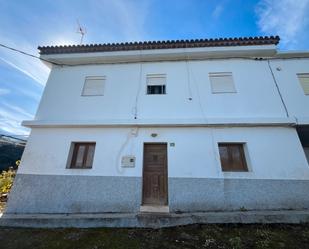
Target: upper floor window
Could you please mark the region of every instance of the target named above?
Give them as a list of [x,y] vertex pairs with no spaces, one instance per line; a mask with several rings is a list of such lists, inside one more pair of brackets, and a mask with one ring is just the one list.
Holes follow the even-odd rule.
[[164,74],[151,74],[147,75],[147,94],[151,95],[156,94],[166,94],[166,75]]
[[221,162],[222,171],[234,171],[239,172],[244,171],[248,171],[244,150],[244,144],[242,143],[219,143],[219,150]]
[[104,91],[105,83],[106,78],[103,76],[89,76],[85,78],[84,86],[82,92],[82,96],[100,96],[104,95]]
[[236,93],[236,91],[233,79],[232,74],[231,72],[218,72],[214,73],[209,73],[209,77],[211,85],[212,93]]
[[68,168],[80,169],[87,168],[92,168],[93,161],[95,149],[95,145],[97,145],[93,142],[73,142],[71,146],[69,157]]
[[308,95],[309,95],[309,73],[301,73],[297,74],[299,81],[302,87],[305,94]]

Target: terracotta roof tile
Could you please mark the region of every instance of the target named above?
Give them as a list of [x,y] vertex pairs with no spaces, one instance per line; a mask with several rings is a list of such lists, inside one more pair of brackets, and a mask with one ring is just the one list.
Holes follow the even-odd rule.
[[191,48],[212,47],[235,46],[241,46],[264,45],[277,45],[280,39],[279,36],[262,36],[260,37],[250,37],[228,38],[203,39],[179,40],[154,41],[136,42],[115,43],[99,44],[79,45],[57,46],[48,46],[38,47],[40,54],[52,54],[75,53],[102,52],[117,51],[142,50],[160,49],[183,48]]

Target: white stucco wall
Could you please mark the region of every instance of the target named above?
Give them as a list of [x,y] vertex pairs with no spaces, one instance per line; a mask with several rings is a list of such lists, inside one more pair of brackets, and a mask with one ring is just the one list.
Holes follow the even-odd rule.
[[[88,175],[111,176],[142,176],[143,142],[160,142],[175,143],[175,147],[168,146],[168,177],[225,178],[279,179],[309,179],[309,167],[303,150],[294,128],[267,127],[235,128],[190,128],[139,128],[137,136],[131,137],[125,145],[123,151],[119,151],[130,132],[131,128],[37,128],[33,129],[23,156],[18,172],[20,174],[67,175]],[[246,142],[245,148],[249,172],[235,173],[222,173],[221,168],[217,142]],[[93,168],[81,170],[75,169],[66,169],[66,165],[71,141],[96,141],[96,147]],[[120,168],[120,155],[136,155],[136,168]],[[156,138],[151,137],[151,133],[158,133]]]
[[272,60],[271,65],[279,86],[281,92],[284,100],[290,115],[296,117],[298,124],[309,124],[309,95],[305,95],[301,85],[297,77],[297,73],[309,73],[309,59],[287,59],[285,60]]
[[[191,61],[186,66],[186,62],[166,62],[144,63],[119,64],[79,66],[73,67],[53,67],[48,81],[35,120],[65,120],[74,123],[78,120],[86,120],[90,123],[95,120],[122,119],[133,119],[135,101],[138,91],[138,120],[194,119],[231,118],[243,119],[243,123],[252,118],[259,120],[280,118],[284,119],[286,115],[271,75],[266,61],[261,61],[234,59],[223,60]],[[212,72],[232,72],[237,93],[212,94],[208,74]],[[81,97],[85,76],[102,76],[106,76],[105,95],[101,96]],[[146,95],[146,75],[152,73],[164,73],[167,77],[167,95]],[[141,81],[139,80],[141,71]]]

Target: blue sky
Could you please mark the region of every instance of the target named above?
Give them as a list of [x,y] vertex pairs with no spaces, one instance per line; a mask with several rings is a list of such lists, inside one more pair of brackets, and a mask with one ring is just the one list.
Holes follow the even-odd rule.
[[[309,0],[248,0],[244,1],[236,0],[160,0],[147,0],[143,1],[131,0],[40,0],[0,0],[0,43],[17,48],[30,53],[38,54],[37,45],[53,45],[78,44],[80,39],[77,29],[77,19],[87,30],[84,43],[98,43],[132,41],[180,39],[230,37],[270,35],[280,35],[281,39],[279,50],[309,50]],[[17,135],[28,134],[29,130],[20,125],[20,121],[33,119],[50,70],[38,60],[5,49],[0,47],[0,134],[5,133]]]

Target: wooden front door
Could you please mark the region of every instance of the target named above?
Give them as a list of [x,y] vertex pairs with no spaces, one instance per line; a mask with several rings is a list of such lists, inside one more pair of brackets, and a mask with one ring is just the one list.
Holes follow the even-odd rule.
[[168,201],[167,178],[167,144],[163,143],[144,143],[144,151],[143,174],[143,205],[167,205]]

